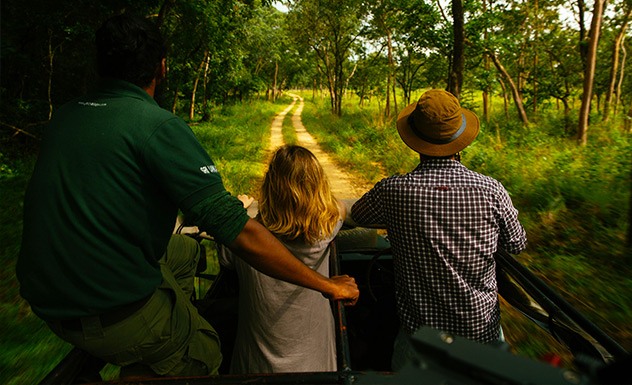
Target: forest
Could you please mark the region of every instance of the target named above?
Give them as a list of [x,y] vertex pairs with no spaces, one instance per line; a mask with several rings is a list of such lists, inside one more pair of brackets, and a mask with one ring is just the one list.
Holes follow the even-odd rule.
[[631,108],[630,77],[625,76],[629,40],[625,40],[632,8],[628,0],[586,2],[582,0],[472,1],[385,0],[301,1],[276,2],[286,11],[282,12],[269,1],[237,0],[199,1],[152,0],[140,3],[122,0],[108,2],[74,1],[51,2],[34,0],[26,2],[8,0],[2,2],[2,135],[36,137],[57,106],[88,89],[96,82],[93,67],[93,32],[107,16],[127,11],[153,18],[169,39],[168,80],[164,85],[161,102],[165,108],[194,119],[208,120],[212,107],[263,95],[273,99],[283,90],[294,88],[323,88],[329,95],[333,114],[341,115],[344,95],[351,91],[363,101],[378,97],[388,118],[411,101],[411,92],[424,87],[445,88],[460,98],[464,105],[472,104],[475,95],[482,95],[481,114],[487,122],[491,113],[491,97],[501,97],[506,114],[528,126],[553,107],[564,115],[564,129],[584,145],[589,137],[590,118],[620,124]]
[[[0,5],[0,259],[7,268],[0,271],[0,338],[6,351],[0,353],[0,383],[34,382],[46,369],[20,377],[31,370],[28,360],[49,360],[63,351],[19,297],[14,268],[21,237],[21,201],[46,125],[58,107],[93,88],[99,81],[94,67],[94,32],[107,17],[128,11],[154,20],[168,40],[167,77],[156,92],[158,104],[188,121],[222,171],[228,189],[236,193],[249,192],[253,183],[242,175],[261,174],[231,160],[242,157],[230,129],[260,139],[252,128],[256,121],[265,129],[276,112],[285,108],[285,91],[301,92],[307,102],[304,123],[342,164],[372,184],[379,180],[378,169],[388,174],[407,172],[416,161],[398,142],[394,127],[398,112],[430,88],[446,89],[481,117],[482,129],[476,145],[463,155],[466,166],[501,180],[510,192],[529,236],[529,249],[521,261],[562,292],[626,348],[632,351],[632,225],[632,142],[632,83],[628,53],[632,51],[629,24],[632,14],[631,0],[204,0],[90,1],[3,0]],[[547,348],[524,332],[512,335],[523,354],[539,357]]]

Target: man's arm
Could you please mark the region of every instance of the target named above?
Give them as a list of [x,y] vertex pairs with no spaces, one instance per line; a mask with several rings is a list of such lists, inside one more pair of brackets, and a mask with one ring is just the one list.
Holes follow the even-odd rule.
[[343,276],[328,278],[311,269],[298,259],[271,233],[262,225],[248,216],[241,202],[226,191],[221,191],[205,198],[193,206],[183,208],[184,214],[203,231],[212,236],[216,241],[225,245],[235,254],[256,269],[274,278],[319,291],[328,298],[335,300],[344,300],[346,304],[355,304],[359,296],[359,291],[354,279],[348,276]]
[[499,237],[499,244],[504,250],[512,254],[518,254],[526,248],[527,239],[525,230],[518,219],[518,210],[514,207],[510,197],[506,190],[502,187],[499,200],[499,220],[498,218],[500,232]]
[[386,228],[386,221],[383,214],[382,205],[383,201],[380,195],[384,180],[382,180],[376,184],[373,188],[364,194],[361,198],[351,204],[350,216],[345,223],[351,225],[378,228]]
[[354,278],[345,275],[328,278],[311,269],[291,254],[283,244],[261,224],[250,218],[235,240],[227,245],[231,250],[254,268],[271,277],[321,292],[326,297],[333,300],[344,300],[345,304],[353,305],[358,301],[359,291]]

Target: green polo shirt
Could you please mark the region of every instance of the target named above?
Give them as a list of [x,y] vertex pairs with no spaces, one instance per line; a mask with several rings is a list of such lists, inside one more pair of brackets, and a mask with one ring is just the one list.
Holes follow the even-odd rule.
[[44,136],[38,160],[25,196],[23,241],[17,264],[17,275],[22,296],[29,302],[34,312],[45,320],[65,319],[104,313],[111,309],[140,299],[152,293],[162,280],[157,261],[163,254],[173,230],[178,208],[203,222],[197,225],[225,243],[234,240],[249,218],[240,202],[226,192],[216,168],[208,155],[184,121],[162,108],[141,88],[123,81],[110,80],[104,82],[97,91],[67,104],[57,111]]

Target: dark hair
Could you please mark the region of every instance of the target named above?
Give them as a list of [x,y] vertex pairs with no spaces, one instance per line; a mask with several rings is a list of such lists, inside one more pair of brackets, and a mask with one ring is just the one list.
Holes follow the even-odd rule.
[[128,14],[121,14],[106,20],[96,32],[97,70],[100,76],[120,79],[133,83],[140,87],[147,87],[157,75],[162,60],[166,54],[166,47],[165,42],[157,26],[145,18]]

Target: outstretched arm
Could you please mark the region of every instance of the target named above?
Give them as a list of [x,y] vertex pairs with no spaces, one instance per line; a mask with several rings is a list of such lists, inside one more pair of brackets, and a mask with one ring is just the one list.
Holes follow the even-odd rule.
[[258,222],[248,217],[241,202],[235,197],[224,191],[206,198],[184,212],[186,216],[190,217],[192,222],[198,224],[201,231],[205,231],[217,241],[227,246],[232,252],[259,271],[274,278],[318,291],[328,298],[334,300],[343,300],[347,304],[354,305],[359,296],[359,291],[354,279],[346,275],[328,278],[311,269],[293,255],[277,238]]
[[321,292],[326,297],[333,300],[342,300],[349,305],[353,305],[358,301],[359,291],[354,278],[345,275],[328,278],[311,269],[291,254],[279,240],[257,221],[250,219],[234,241],[227,245],[231,250],[254,268],[271,277]]

